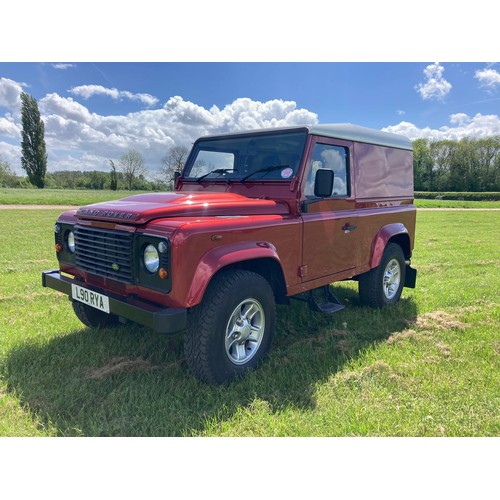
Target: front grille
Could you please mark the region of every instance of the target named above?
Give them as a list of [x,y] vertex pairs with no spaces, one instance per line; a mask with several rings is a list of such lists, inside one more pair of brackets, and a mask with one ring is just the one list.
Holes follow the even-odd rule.
[[95,275],[112,279],[126,283],[134,283],[133,257],[133,233],[101,229],[75,225],[75,246],[76,266],[81,269]]

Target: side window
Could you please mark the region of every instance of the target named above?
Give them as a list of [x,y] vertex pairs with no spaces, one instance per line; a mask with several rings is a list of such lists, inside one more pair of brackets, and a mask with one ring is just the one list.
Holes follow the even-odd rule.
[[313,152],[311,168],[306,182],[305,191],[305,196],[314,197],[314,190],[315,174],[318,169],[331,169],[334,173],[334,185],[332,197],[343,197],[349,195],[348,176],[348,149],[344,147],[317,143],[314,148]]

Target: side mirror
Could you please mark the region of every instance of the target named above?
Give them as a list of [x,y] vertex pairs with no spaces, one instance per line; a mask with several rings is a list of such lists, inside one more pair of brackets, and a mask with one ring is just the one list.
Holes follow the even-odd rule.
[[326,198],[331,196],[333,190],[334,180],[334,174],[332,170],[326,169],[318,169],[315,176],[314,195],[321,198]]
[[174,174],[174,190],[178,188],[179,186],[179,180],[181,176],[181,173],[177,171],[175,171]]

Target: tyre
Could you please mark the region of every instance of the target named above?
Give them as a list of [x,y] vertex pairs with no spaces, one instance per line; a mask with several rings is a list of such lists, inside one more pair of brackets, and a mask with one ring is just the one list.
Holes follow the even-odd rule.
[[360,276],[358,285],[360,300],[362,304],[377,308],[381,308],[394,303],[400,299],[405,280],[405,258],[402,249],[398,244],[392,243],[388,243],[385,249],[379,266]]
[[184,345],[185,355],[188,366],[195,376],[204,382],[210,384],[217,384],[229,382],[248,371],[255,369],[268,352],[275,330],[275,301],[273,292],[267,280],[260,275],[249,271],[229,270],[216,275],[208,287],[202,303],[190,310]]
[[73,310],[80,321],[85,325],[91,328],[101,328],[113,326],[118,324],[118,317],[112,314],[111,315],[75,300],[72,301]]

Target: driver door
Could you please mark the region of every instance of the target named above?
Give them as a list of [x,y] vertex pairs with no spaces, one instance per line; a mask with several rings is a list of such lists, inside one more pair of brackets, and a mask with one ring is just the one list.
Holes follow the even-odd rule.
[[[335,275],[358,267],[358,251],[362,238],[362,231],[358,222],[359,215],[355,209],[355,199],[351,183],[352,143],[347,141],[317,137],[311,146],[306,165],[303,210],[303,270],[302,283],[330,276],[334,282]],[[332,169],[334,176],[334,184],[331,196],[327,198],[316,198],[314,194],[315,172],[319,169]]]

